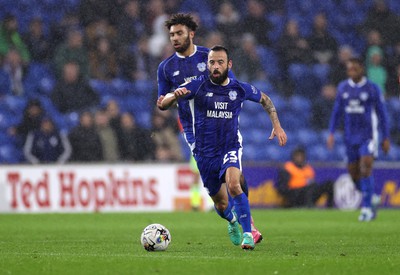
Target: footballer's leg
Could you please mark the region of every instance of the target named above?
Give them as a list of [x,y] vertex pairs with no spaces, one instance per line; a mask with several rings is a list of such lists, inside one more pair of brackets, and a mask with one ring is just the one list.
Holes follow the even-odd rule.
[[[262,234],[259,231],[255,226],[253,217],[251,215],[251,230],[253,237],[254,241],[256,244],[261,242],[263,238]],[[240,184],[243,191],[248,198],[248,187],[247,182],[242,173],[240,179]]]
[[377,216],[372,207],[372,198],[374,191],[374,182],[371,174],[373,162],[374,161],[373,156],[369,155],[361,156],[360,163],[360,169],[361,177],[360,182],[362,194],[362,198],[361,213],[359,219],[361,221],[371,221]]
[[233,205],[228,197],[227,187],[226,189],[226,183],[222,183],[220,190],[216,194],[211,197],[214,202],[214,206],[217,213],[224,219],[228,220],[228,234],[232,243],[235,245],[240,245],[241,241],[241,233],[238,219],[234,210],[233,209]]
[[237,213],[239,221],[242,227],[243,231],[243,239],[241,247],[246,250],[250,249],[250,250],[254,249],[255,245],[253,237],[251,231],[251,216],[249,202],[247,196],[244,194],[240,185],[240,181],[241,171],[236,167],[231,166],[226,169],[225,178],[229,193],[232,197],[234,202],[235,208],[235,212]]

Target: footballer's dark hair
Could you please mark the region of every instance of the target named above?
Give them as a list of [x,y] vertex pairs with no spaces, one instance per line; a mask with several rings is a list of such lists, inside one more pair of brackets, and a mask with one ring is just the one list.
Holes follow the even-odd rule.
[[168,30],[172,27],[170,26],[179,25],[183,25],[190,29],[192,31],[196,31],[198,27],[198,24],[194,21],[193,17],[189,14],[178,13],[172,15],[169,20],[165,21],[165,24],[164,24],[168,29]]
[[213,46],[211,49],[210,47],[210,51],[224,51],[226,53],[228,61],[230,60],[230,56],[229,52],[227,48],[221,45],[217,45]]
[[364,62],[361,58],[355,57],[351,57],[353,58],[348,58],[350,59],[346,62],[353,63],[360,65],[362,67],[364,67]]

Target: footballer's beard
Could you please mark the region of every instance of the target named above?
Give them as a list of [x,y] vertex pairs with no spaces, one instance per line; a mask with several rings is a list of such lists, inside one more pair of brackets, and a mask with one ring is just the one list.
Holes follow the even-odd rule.
[[[211,81],[216,84],[221,85],[228,77],[228,69],[227,69],[221,73],[215,70],[213,71],[215,72],[210,72],[209,76],[210,76]],[[217,74],[218,72],[218,75],[216,76],[213,74]]]
[[190,46],[191,42],[189,36],[187,38],[180,47],[175,49],[176,51],[176,52],[180,53],[184,53]]

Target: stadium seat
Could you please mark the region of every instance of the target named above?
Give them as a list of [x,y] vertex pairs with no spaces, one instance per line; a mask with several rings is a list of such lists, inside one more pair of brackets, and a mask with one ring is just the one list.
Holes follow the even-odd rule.
[[22,152],[13,146],[14,145],[1,145],[0,148],[0,163],[7,164],[13,164],[21,162],[23,159]]

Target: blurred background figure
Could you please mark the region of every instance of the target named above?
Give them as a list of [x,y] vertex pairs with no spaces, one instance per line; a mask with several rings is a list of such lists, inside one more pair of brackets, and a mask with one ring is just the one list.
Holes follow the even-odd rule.
[[94,47],[89,52],[89,78],[94,79],[105,81],[110,81],[116,77],[118,73],[118,67],[117,63],[116,54],[114,50],[110,40],[106,37],[98,37],[94,42]]
[[4,17],[0,27],[0,59],[6,55],[12,49],[17,50],[20,55],[25,66],[30,62],[30,57],[28,49],[22,38],[20,33],[18,31],[18,18],[11,14],[6,14]]
[[70,161],[75,162],[99,162],[103,160],[103,150],[101,141],[98,133],[95,128],[94,123],[93,115],[90,111],[86,111],[81,113],[79,120],[79,124],[71,130],[68,137],[72,148],[72,153]]
[[261,62],[261,58],[257,50],[257,42],[254,36],[250,33],[246,33],[242,35],[238,48],[237,46],[233,52],[233,59],[234,61],[233,66],[233,70],[235,74],[241,81],[245,81],[250,82],[257,80],[265,80],[267,77],[265,71],[262,70]]
[[25,74],[25,69],[23,65],[23,61],[19,53],[16,49],[12,48],[6,54],[4,59],[4,63],[2,69],[7,79],[8,77],[9,88],[12,94],[18,96],[24,96],[24,87],[23,82]]
[[71,148],[67,137],[65,133],[58,131],[53,122],[49,117],[44,117],[41,121],[39,129],[29,132],[24,147],[24,153],[25,157],[28,162],[33,164],[46,163],[55,163],[62,164],[66,162],[69,158],[71,153]]
[[286,207],[314,207],[316,203],[323,195],[327,195],[327,207],[333,207],[334,202],[333,199],[333,182],[331,181],[320,183],[315,182],[315,172],[313,167],[307,163],[305,148],[299,147],[292,151],[291,160],[286,162],[283,166],[278,175],[277,185],[279,194],[283,196]]
[[49,59],[52,55],[52,46],[50,45],[49,38],[45,33],[43,21],[40,17],[35,17],[30,21],[29,28],[28,32],[25,33],[23,37],[24,41],[26,44],[29,51],[31,57],[31,61],[33,61],[41,63],[45,63],[49,62]]
[[87,80],[80,75],[80,67],[77,63],[73,62],[69,62],[63,65],[62,79],[58,80],[51,95],[52,102],[61,113],[66,113],[76,111],[82,111],[82,110],[90,107],[94,107],[98,105],[99,101],[98,95],[92,89]]
[[100,138],[102,153],[103,151],[103,161],[112,163],[118,161],[120,158],[117,135],[114,129],[110,125],[110,119],[105,110],[100,109],[96,111],[95,116],[95,124],[96,130]]
[[170,161],[182,161],[183,159],[182,151],[181,147],[177,138],[177,133],[175,129],[168,122],[172,117],[167,116],[169,112],[164,112],[157,109],[153,112],[152,125],[152,137],[155,144],[155,157],[157,161],[165,162]]
[[53,61],[55,68],[56,75],[59,79],[62,77],[64,66],[68,63],[72,62],[78,64],[79,68],[79,74],[80,78],[85,79],[89,79],[89,69],[88,52],[86,47],[84,44],[84,34],[82,30],[78,27],[73,27],[67,31],[67,36],[65,41],[59,45],[56,49],[53,57]]
[[312,106],[312,125],[315,129],[320,131],[325,129],[328,127],[330,118],[331,111],[333,108],[336,97],[336,86],[331,84],[327,84],[322,87],[320,95],[313,101]]
[[14,127],[11,127],[8,131],[12,136],[16,136],[18,141],[21,145],[25,144],[26,138],[29,132],[33,132],[39,129],[43,118],[46,114],[40,101],[35,99],[31,99],[27,104],[23,111],[23,116],[22,120],[19,124]]
[[120,151],[121,160],[125,161],[129,161],[140,162],[154,160],[154,144],[151,138],[151,132],[137,125],[135,119],[133,115],[129,113],[123,113],[121,116],[121,124],[118,134],[119,151]]

